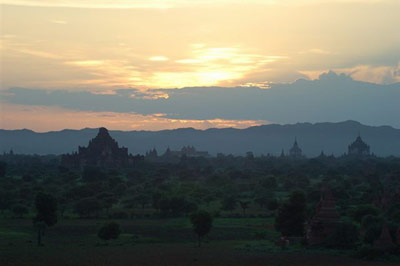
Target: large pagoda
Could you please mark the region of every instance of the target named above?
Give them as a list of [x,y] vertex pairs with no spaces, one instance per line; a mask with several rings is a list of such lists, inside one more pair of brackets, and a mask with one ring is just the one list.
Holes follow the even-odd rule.
[[289,151],[289,157],[294,158],[302,158],[303,156],[302,151],[297,142],[297,138],[296,137],[294,143],[292,147]]
[[108,131],[105,127],[100,128],[96,137],[89,141],[88,147],[84,147],[78,146],[78,152],[70,154],[66,154],[62,156],[62,165],[70,167],[82,167],[88,165],[99,166],[114,167],[118,167],[127,165],[131,164],[135,160],[137,156],[133,156],[128,153],[128,149],[124,147],[119,147],[118,143],[110,136]]
[[337,212],[334,198],[329,187],[325,186],[322,190],[321,199],[316,209],[316,213],[309,222],[307,226],[306,235],[307,240],[310,245],[320,244],[324,242],[327,237],[333,233],[339,223],[341,222],[339,214]]
[[358,135],[358,136],[354,142],[348,146],[348,155],[351,156],[355,156],[359,157],[364,156],[369,156],[370,154],[370,146],[365,143],[362,139],[360,135]]

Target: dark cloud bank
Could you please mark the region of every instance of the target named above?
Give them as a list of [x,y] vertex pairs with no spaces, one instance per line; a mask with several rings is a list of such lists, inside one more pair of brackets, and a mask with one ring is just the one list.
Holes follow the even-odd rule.
[[388,85],[382,85],[356,81],[343,74],[338,75],[332,71],[321,75],[318,80],[301,80],[288,84],[272,84],[270,89],[262,89],[254,87],[196,87],[167,90],[158,90],[154,92],[167,93],[169,98],[152,99],[135,89],[116,90],[114,95],[104,95],[87,92],[61,91],[49,91],[38,89],[10,88],[3,97],[3,101],[19,104],[28,105],[60,106],[68,109],[90,111],[133,112],[141,114],[147,114],[164,113],[167,118],[190,119],[211,119],[264,120],[283,124],[301,122],[332,122],[350,120],[354,120],[371,125],[388,125],[400,128],[400,83]]

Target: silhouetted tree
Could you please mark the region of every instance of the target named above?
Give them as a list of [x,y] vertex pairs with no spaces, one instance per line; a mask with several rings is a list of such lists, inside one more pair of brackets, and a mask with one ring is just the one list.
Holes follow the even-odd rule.
[[289,199],[278,209],[278,213],[275,222],[275,228],[284,236],[303,236],[304,232],[305,215],[306,205],[306,201],[304,192],[300,191],[295,191],[291,193],[291,194]]
[[245,216],[245,211],[249,206],[251,202],[249,201],[251,200],[239,200],[239,203],[241,207],[243,212],[243,216]]
[[208,212],[201,210],[194,213],[190,216],[191,224],[192,222],[194,232],[197,234],[198,238],[198,244],[199,248],[201,246],[201,242],[203,237],[208,234],[212,227],[212,223],[213,221],[212,217]]
[[44,233],[46,226],[50,227],[57,223],[57,201],[52,195],[41,192],[36,196],[35,202],[35,206],[37,211],[37,215],[34,219],[34,224],[37,226],[38,232],[37,242],[38,246],[42,246],[41,239]]
[[119,224],[115,222],[111,222],[104,225],[99,229],[98,234],[97,234],[99,238],[105,241],[107,241],[111,239],[117,239],[119,236],[121,232]]

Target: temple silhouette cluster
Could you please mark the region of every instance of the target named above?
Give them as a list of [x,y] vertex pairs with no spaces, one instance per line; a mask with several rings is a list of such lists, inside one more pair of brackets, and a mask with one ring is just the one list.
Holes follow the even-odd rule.
[[[119,147],[118,143],[111,137],[107,129],[103,127],[100,128],[96,137],[89,141],[88,147],[78,147],[78,151],[71,154],[66,154],[62,155],[62,165],[68,167],[81,168],[87,165],[116,167],[132,165],[135,161],[144,159],[152,161],[177,162],[183,157],[210,157],[209,153],[206,151],[199,151],[193,146],[185,146],[180,150],[172,150],[168,147],[162,155],[159,155],[158,151],[154,148],[146,153],[144,157],[139,155],[134,156],[128,153],[128,149],[124,147]],[[364,142],[359,134],[355,141],[348,146],[348,152],[344,156],[361,158],[371,156],[369,145]],[[297,159],[306,158],[298,142],[296,137],[293,144],[288,154],[285,154],[283,149],[280,158]],[[322,150],[320,157],[326,157]]]
[[[365,142],[364,142],[359,134],[354,142],[349,145],[348,148],[347,155],[346,152],[343,156],[358,158],[362,158],[367,157],[372,155],[370,152],[370,146]],[[298,143],[297,138],[295,138],[293,145],[290,149],[288,154],[286,156],[283,149],[282,150],[280,157],[287,157],[293,159],[300,159],[305,157]],[[325,157],[325,155],[324,151],[321,151],[321,153],[319,157]]]

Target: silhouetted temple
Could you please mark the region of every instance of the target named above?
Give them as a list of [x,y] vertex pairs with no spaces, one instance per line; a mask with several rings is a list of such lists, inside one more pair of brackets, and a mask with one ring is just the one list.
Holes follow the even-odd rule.
[[333,233],[337,225],[341,222],[339,214],[337,212],[335,202],[332,194],[330,188],[326,186],[322,191],[321,195],[321,199],[316,209],[316,212],[312,219],[308,223],[306,231],[306,236],[307,240],[310,245],[320,244],[323,243],[326,238]]
[[88,147],[84,147],[78,146],[78,152],[70,154],[66,154],[62,156],[62,165],[70,167],[82,167],[88,165],[114,167],[126,166],[133,163],[140,157],[128,154],[128,149],[124,147],[119,147],[117,142],[110,136],[108,130],[105,128],[100,128],[98,133],[96,137],[89,141]]
[[370,148],[362,139],[360,135],[358,135],[358,136],[354,142],[348,146],[348,155],[351,156],[369,156],[370,154]]
[[195,147],[193,146],[185,146],[179,151],[171,151],[168,146],[168,148],[164,155],[164,156],[183,157],[181,156],[194,157],[208,157],[209,155],[210,154],[206,151],[197,151]]
[[293,158],[299,158],[303,157],[302,152],[302,151],[298,145],[297,140],[295,137],[295,141],[292,147],[289,151],[289,156]]
[[145,157],[149,159],[157,159],[158,157],[158,153],[156,149],[154,147],[153,149],[147,152],[146,151]]

